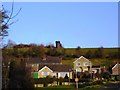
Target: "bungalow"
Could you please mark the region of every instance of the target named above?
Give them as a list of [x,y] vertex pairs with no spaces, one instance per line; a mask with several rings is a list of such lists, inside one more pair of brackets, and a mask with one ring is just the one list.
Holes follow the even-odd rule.
[[43,58],[36,57],[32,58],[33,57],[28,58],[27,63],[26,61],[26,66],[30,68],[31,68],[32,73],[34,70],[34,72],[38,71],[39,65],[47,64],[48,65],[52,65],[50,64],[55,65],[53,64],[57,65],[62,64],[62,58],[61,57],[57,57],[47,56]]
[[33,78],[40,78],[48,76],[55,76],[56,78],[60,78],[60,77],[64,78],[66,74],[67,76],[68,74],[68,77],[72,78],[72,69],[70,65],[63,65],[61,62],[62,58],[60,57],[56,57],[48,56],[41,59],[39,58],[29,58],[27,62],[26,61],[26,66],[30,68],[31,69],[31,73]]
[[[63,79],[66,75],[71,78],[72,78],[72,70],[71,66],[67,65],[40,65],[39,68],[38,72],[35,73],[37,74],[35,78],[42,78],[48,76],[52,76],[53,78],[53,76],[57,78],[58,78],[62,77]],[[34,73],[34,72],[33,71],[33,73]]]

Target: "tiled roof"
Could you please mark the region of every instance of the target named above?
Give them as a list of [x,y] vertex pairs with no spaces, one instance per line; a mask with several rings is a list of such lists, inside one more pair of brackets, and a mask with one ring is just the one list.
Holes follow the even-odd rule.
[[89,62],[92,62],[83,56],[80,56],[80,57],[76,59],[73,63],[74,63],[79,60],[83,59]]
[[36,57],[32,57],[28,58],[27,63],[36,64],[44,64],[57,63],[61,63],[62,58],[61,57],[57,57],[47,56],[46,57],[42,59],[43,58]]
[[40,65],[39,66],[39,70],[46,66],[52,70],[52,71],[57,72],[67,72],[72,71],[72,67],[69,65],[61,65],[63,64],[55,65],[56,64],[52,65],[54,64],[48,65],[44,65],[46,64],[42,65],[44,64]]
[[118,63],[114,65],[112,69],[117,68],[115,67],[120,67],[120,64]]

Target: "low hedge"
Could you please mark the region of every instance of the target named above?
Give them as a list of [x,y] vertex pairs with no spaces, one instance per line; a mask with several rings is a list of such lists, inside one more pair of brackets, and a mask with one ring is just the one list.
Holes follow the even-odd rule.
[[89,82],[79,83],[78,87],[81,88],[88,86],[95,85],[103,84],[104,83],[100,80],[92,82]]

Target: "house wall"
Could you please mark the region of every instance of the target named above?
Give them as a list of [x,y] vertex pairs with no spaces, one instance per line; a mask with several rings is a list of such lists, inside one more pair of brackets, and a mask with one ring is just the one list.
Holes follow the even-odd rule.
[[38,73],[38,78],[40,78],[48,76],[53,76],[53,71],[49,70],[51,69],[45,68],[43,70],[39,70]]
[[70,79],[72,79],[73,75],[72,77],[73,73],[72,75],[73,72],[70,72]]
[[[88,71],[88,66],[91,67],[92,65],[93,64],[89,61],[83,58],[79,59],[74,62],[74,70],[77,70],[77,72],[81,72],[83,69],[83,73],[85,71]],[[80,63],[80,65],[77,64]],[[87,63],[87,65],[84,64]],[[91,68],[90,69],[91,71]]]
[[116,67],[115,66],[112,70],[112,75],[120,75],[120,66],[119,68],[117,64]]
[[48,75],[43,75],[43,72],[48,73],[50,77],[51,76],[54,76],[58,78],[62,77],[63,79],[67,73],[68,77],[70,77],[71,80],[72,78],[72,72],[53,72],[50,70],[46,68],[47,69],[44,69],[38,72],[38,78],[42,78],[48,76]]

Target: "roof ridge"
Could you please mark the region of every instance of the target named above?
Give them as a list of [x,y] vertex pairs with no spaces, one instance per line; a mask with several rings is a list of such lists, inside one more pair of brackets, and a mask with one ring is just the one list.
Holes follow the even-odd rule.
[[80,56],[80,57],[76,59],[73,63],[82,58],[83,58],[88,61],[91,62],[91,61],[83,56]]

